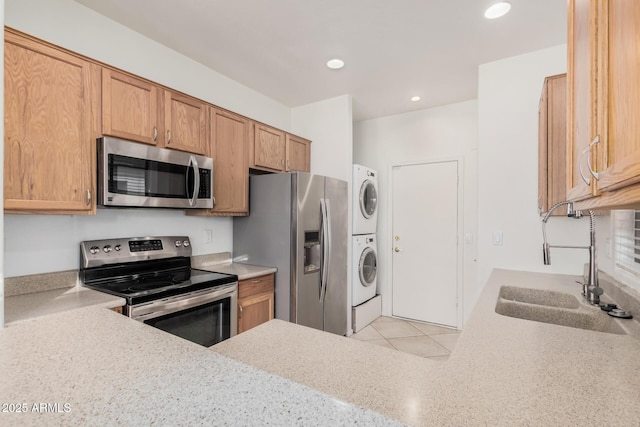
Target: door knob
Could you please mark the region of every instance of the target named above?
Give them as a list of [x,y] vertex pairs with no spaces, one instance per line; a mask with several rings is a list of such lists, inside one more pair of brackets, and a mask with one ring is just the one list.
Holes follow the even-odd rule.
[[396,252],[401,252],[402,250],[401,248],[397,247],[395,247],[394,250]]

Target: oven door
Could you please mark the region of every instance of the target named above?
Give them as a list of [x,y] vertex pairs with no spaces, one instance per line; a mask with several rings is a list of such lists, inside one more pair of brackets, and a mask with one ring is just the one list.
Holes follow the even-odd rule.
[[216,344],[237,334],[237,282],[227,285],[223,285],[212,288],[141,304],[129,308],[129,317],[206,347]]
[[99,204],[105,206],[159,207],[178,208],[213,208],[212,190],[213,186],[213,159],[174,150],[164,149],[109,137],[103,137],[98,140],[98,160]]

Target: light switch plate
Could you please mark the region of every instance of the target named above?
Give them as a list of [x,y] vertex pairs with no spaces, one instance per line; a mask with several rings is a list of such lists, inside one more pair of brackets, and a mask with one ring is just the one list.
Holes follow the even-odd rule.
[[493,240],[493,245],[498,246],[502,246],[503,244],[503,232],[499,231],[494,231],[493,233],[493,237],[492,242]]

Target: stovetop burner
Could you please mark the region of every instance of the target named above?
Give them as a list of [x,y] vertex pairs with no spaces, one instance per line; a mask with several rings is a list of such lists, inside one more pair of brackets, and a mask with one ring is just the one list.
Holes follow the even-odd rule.
[[133,305],[166,297],[236,282],[238,276],[221,273],[187,268],[177,271],[152,273],[113,278],[107,278],[94,281],[85,281],[83,286],[126,298],[129,305]]

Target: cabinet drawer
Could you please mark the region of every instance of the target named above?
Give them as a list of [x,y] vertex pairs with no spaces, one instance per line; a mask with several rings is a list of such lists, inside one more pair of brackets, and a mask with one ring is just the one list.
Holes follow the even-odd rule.
[[265,275],[256,277],[239,281],[238,284],[238,299],[243,298],[261,293],[268,292],[273,292],[274,288],[274,274]]

